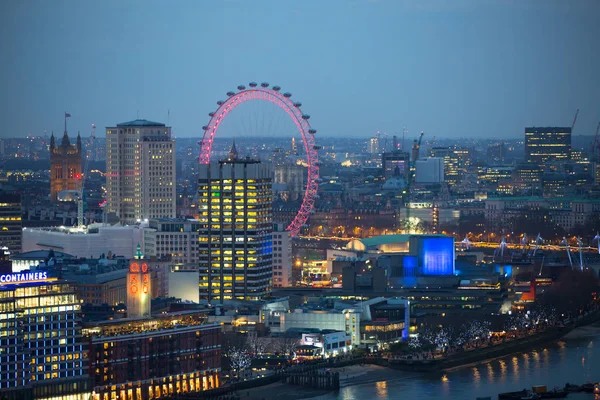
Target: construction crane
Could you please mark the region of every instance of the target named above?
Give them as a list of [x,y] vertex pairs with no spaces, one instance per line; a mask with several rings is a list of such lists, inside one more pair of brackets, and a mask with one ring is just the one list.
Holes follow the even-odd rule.
[[422,139],[424,135],[424,131],[421,131],[418,141],[415,138],[412,149],[412,162],[416,164],[416,161],[419,157],[419,152],[421,145]]
[[577,120],[578,115],[579,111],[579,109],[577,109],[573,122],[571,128],[571,133],[572,133]]
[[[419,151],[424,133],[424,131],[421,131],[418,141],[415,139],[412,149],[412,164],[409,168],[409,176],[408,181],[406,187],[407,194],[407,198],[409,203],[411,202],[412,198],[411,192],[415,177],[415,167],[416,161],[419,156]],[[407,229],[411,228],[410,227],[410,207],[406,207],[406,220],[405,224]]]
[[596,130],[594,139],[591,145],[591,155],[592,161],[600,161],[600,122],[599,122]]
[[90,154],[91,149],[93,149],[95,145],[95,131],[96,127],[95,124],[92,124],[92,134],[91,136],[92,142],[89,147],[91,148],[89,149],[86,148],[85,155],[84,166],[81,174],[78,178],[80,182],[79,191],[77,199],[77,216],[78,228],[81,229],[84,227],[84,194],[85,180],[88,174],[88,170]]

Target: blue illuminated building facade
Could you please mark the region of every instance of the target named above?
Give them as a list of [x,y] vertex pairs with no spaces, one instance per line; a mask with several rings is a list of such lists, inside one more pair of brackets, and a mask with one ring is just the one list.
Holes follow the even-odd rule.
[[273,231],[272,214],[272,180],[273,174],[271,164],[249,159],[239,159],[234,145],[227,160],[200,166],[198,183],[199,261],[199,283],[200,299],[212,303],[222,303],[227,300],[259,300],[269,294],[272,288]]
[[421,275],[429,276],[454,275],[455,269],[455,253],[454,238],[443,236],[412,236],[410,247],[412,254],[416,248],[420,272]]
[[80,316],[80,303],[76,295],[75,287],[64,281],[46,277],[45,273],[38,273],[0,275],[0,398],[13,399],[64,399],[79,400],[88,399],[91,394],[79,324]]

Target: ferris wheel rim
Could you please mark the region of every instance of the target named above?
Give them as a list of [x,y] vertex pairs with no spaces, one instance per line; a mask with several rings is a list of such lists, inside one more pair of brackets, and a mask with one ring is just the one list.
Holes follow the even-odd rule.
[[242,85],[238,86],[238,90],[227,92],[227,100],[217,102],[218,106],[216,111],[209,113],[210,119],[209,124],[203,127],[203,137],[200,143],[201,147],[199,159],[199,164],[209,164],[214,139],[221,123],[231,111],[241,104],[250,101],[257,100],[268,101],[282,109],[289,115],[301,135],[307,157],[307,182],[304,197],[298,212],[286,230],[290,231],[293,236],[297,236],[313,211],[318,189],[319,167],[317,147],[314,138],[315,131],[307,120],[311,117],[302,113],[301,104],[291,100],[291,94],[287,92],[283,93],[277,85],[270,88],[266,82],[259,86],[251,83],[248,88]]

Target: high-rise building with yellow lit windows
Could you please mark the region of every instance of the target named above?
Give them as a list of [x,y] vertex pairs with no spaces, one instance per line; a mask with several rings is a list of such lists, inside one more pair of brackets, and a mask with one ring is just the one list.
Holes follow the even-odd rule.
[[239,159],[234,143],[228,159],[206,165],[200,165],[198,185],[198,214],[199,228],[198,232],[200,299],[212,303],[220,303],[230,299],[247,300],[259,300],[272,291],[272,257],[273,249],[272,228],[272,188],[273,172],[272,165],[248,158]]
[[176,159],[175,142],[171,137],[171,128],[161,123],[138,119],[134,121],[119,124],[115,127],[106,127],[106,148],[107,154],[106,181],[107,201],[108,212],[116,213],[122,223],[131,224],[147,219],[158,218],[174,218],[176,214]]
[[91,390],[79,324],[80,312],[80,303],[76,295],[74,286],[64,281],[51,278],[43,271],[36,271],[0,275],[0,398],[13,399],[82,400],[90,398]]
[[0,247],[6,247],[12,256],[21,252],[22,238],[21,204],[21,196],[18,194],[3,192],[0,195]]
[[546,127],[544,128],[536,127],[525,128],[525,162],[540,165],[544,165],[548,162],[554,162],[569,161],[571,152],[571,134],[572,128],[568,127]]

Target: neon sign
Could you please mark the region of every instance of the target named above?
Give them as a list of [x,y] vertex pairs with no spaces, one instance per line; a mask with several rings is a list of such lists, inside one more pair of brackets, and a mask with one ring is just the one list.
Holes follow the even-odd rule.
[[26,282],[35,281],[48,280],[47,271],[42,271],[40,272],[34,272],[20,273],[6,274],[0,275],[0,283]]

